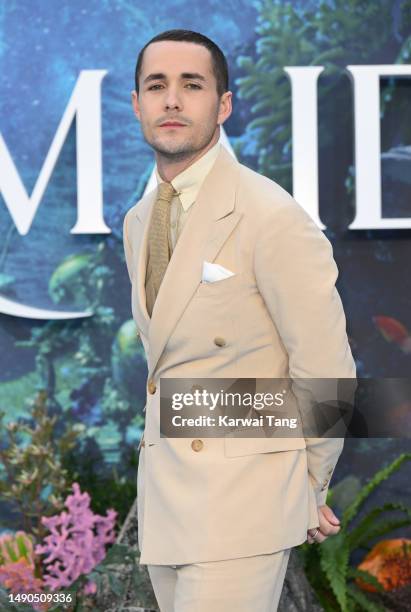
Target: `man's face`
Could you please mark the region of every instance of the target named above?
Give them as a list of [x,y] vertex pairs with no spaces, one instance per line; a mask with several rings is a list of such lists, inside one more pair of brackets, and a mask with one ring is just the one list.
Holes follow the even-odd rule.
[[[147,143],[160,154],[171,159],[181,160],[194,154],[207,147],[214,137],[217,142],[218,127],[231,113],[231,92],[226,92],[219,99],[216,88],[216,79],[212,71],[212,54],[203,46],[189,42],[171,41],[160,41],[151,44],[145,49],[139,83],[139,95],[133,90],[132,97],[134,111],[141,124],[143,135]],[[183,125],[161,125],[168,121],[178,122]]]

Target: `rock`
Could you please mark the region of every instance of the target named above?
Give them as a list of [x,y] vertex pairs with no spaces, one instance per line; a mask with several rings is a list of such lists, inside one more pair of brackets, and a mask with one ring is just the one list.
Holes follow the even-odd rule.
[[323,612],[323,608],[319,603],[314,592],[307,579],[296,549],[294,547],[291,551],[283,588],[278,608],[278,612]]
[[[145,565],[137,565],[125,562],[124,565],[113,565],[111,569],[111,573],[121,584],[124,589],[124,594],[122,598],[116,595],[108,581],[99,589],[95,601],[95,609],[99,612],[157,612],[159,611],[151,585],[150,579]],[[119,534],[116,543],[131,547],[137,554],[137,563],[139,557],[137,544],[138,540],[137,509],[137,501],[135,500]]]

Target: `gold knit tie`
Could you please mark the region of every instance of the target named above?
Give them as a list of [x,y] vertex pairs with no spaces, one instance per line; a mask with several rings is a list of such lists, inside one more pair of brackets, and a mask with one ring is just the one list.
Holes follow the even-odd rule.
[[145,286],[147,310],[151,318],[155,301],[159,290],[171,256],[169,245],[170,206],[172,199],[177,192],[174,188],[171,183],[163,182],[158,185],[158,191],[157,198],[154,204],[150,224],[148,236],[148,255]]

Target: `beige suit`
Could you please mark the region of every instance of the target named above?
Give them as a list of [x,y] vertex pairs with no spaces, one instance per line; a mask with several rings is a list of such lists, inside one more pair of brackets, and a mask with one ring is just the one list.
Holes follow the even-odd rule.
[[[343,446],[342,438],[276,438],[260,439],[204,438],[201,445],[190,439],[168,439],[159,437],[159,390],[161,377],[190,378],[355,377],[355,366],[346,335],[346,321],[335,283],[338,273],[329,241],[290,195],[276,183],[241,164],[222,146],[216,161],[208,173],[174,251],[156,301],[150,321],[145,304],[145,279],[148,224],[157,189],[147,194],[127,212],[124,221],[124,246],[127,266],[132,286],[132,312],[146,352],[148,371],[145,433],[138,469],[138,507],[140,563],[159,565],[196,563],[253,556],[283,550],[305,542],[307,529],[319,526],[317,507],[325,502],[329,482]],[[218,263],[236,274],[214,283],[201,283],[203,260]]]

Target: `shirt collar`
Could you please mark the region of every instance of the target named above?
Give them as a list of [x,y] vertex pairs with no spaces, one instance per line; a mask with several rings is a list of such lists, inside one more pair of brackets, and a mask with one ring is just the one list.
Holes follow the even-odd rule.
[[[176,176],[171,182],[174,188],[179,192],[178,196],[185,211],[193,204],[196,199],[203,181],[213,165],[219,153],[221,145],[219,141],[209,149],[206,153]],[[157,184],[163,181],[158,172],[157,165],[155,163],[155,172]]]

